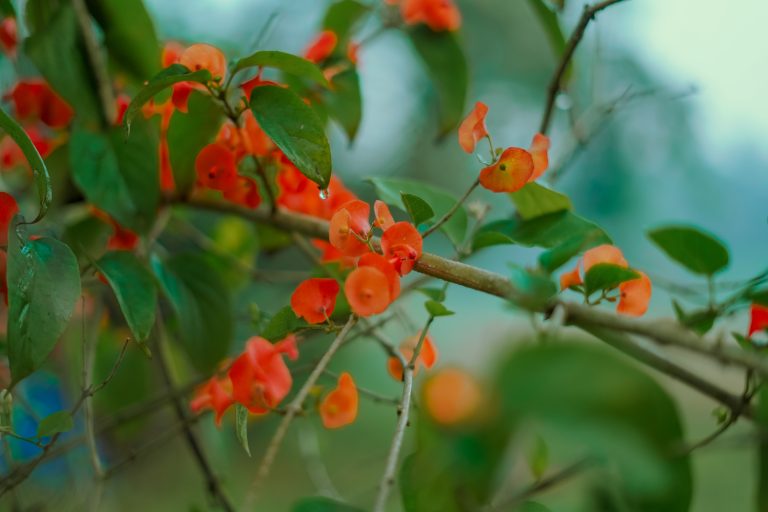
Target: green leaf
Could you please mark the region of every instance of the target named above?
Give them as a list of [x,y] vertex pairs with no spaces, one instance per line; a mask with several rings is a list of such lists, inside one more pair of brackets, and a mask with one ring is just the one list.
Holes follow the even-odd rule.
[[290,306],[285,306],[276,313],[271,319],[261,334],[261,336],[270,341],[275,342],[283,339],[290,334],[309,326],[309,324],[301,318],[297,317]]
[[138,258],[135,254],[127,251],[114,251],[108,253],[95,263],[96,268],[106,279],[116,296],[118,303],[136,342],[144,343],[147,339],[154,324],[157,305],[157,292],[153,275]]
[[265,132],[299,170],[322,189],[327,188],[331,177],[332,167],[330,148],[321,120],[312,108],[293,92],[281,87],[268,85],[255,88],[251,96],[250,106],[258,123]]
[[322,25],[324,29],[333,31],[337,36],[339,42],[338,47],[344,48],[349,35],[364,15],[371,11],[370,7],[355,0],[340,0],[331,4],[326,12]]
[[[370,178],[369,181],[375,186],[378,197],[384,202],[398,207],[404,211],[408,211],[402,199],[402,194],[404,193],[420,197],[428,203],[434,212],[435,218],[440,218],[452,208],[458,200],[454,195],[441,189],[414,181],[394,178]],[[440,228],[455,245],[462,243],[466,235],[468,221],[468,217],[465,207],[461,206],[448,221],[443,224]]]
[[43,159],[26,133],[16,121],[12,118],[0,107],[0,126],[11,138],[19,147],[33,172],[39,200],[39,210],[37,215],[31,223],[34,224],[43,218],[46,214],[52,201],[52,194],[51,177]]
[[558,289],[555,283],[551,280],[549,276],[538,271],[525,269],[518,267],[512,267],[511,272],[510,279],[514,289],[511,299],[517,305],[525,309],[536,311],[543,309],[557,293]]
[[[536,16],[545,32],[553,51],[555,59],[559,61],[565,50],[566,44],[566,40],[559,23],[557,15],[547,6],[543,0],[528,0],[528,3],[533,10]],[[570,80],[572,65],[569,63],[564,74],[563,83],[565,84]]]
[[729,262],[729,253],[725,246],[713,236],[697,228],[682,226],[669,226],[650,231],[646,234],[652,241],[671,258],[681,264],[693,273],[711,276],[725,268]]
[[83,193],[88,201],[111,215],[122,225],[135,231],[146,232],[155,220],[160,199],[158,168],[157,136],[150,121],[141,119],[136,125],[133,135],[127,141],[119,128],[115,127],[106,135],[81,129],[73,130],[70,141],[70,159],[74,182]]
[[416,226],[420,225],[434,217],[434,212],[431,207],[426,201],[415,195],[401,192],[401,200],[413,222]]
[[438,97],[439,129],[439,138],[443,137],[457,126],[463,118],[468,86],[468,68],[464,52],[454,33],[448,31],[434,32],[425,25],[418,25],[408,31],[411,41],[424,63],[430,76]]
[[525,220],[529,220],[540,216],[565,210],[572,210],[572,205],[570,200],[567,196],[538,184],[533,182],[527,184],[517,192],[513,192],[509,194],[516,208],[518,215]]
[[236,436],[238,441],[248,456],[250,457],[251,455],[248,439],[248,424],[249,410],[243,405],[239,403],[236,406]]
[[607,290],[612,290],[624,282],[639,278],[640,276],[637,272],[631,269],[608,263],[600,263],[593,266],[586,272],[584,280],[585,284],[585,291],[588,296],[598,291]]
[[618,471],[620,486],[630,510],[645,510],[657,512],[681,512],[689,509],[692,493],[692,476],[689,456],[680,455],[679,448],[684,441],[682,426],[675,403],[662,387],[635,366],[605,350],[570,341],[542,344],[516,351],[500,369],[498,376],[498,391],[502,401],[503,415],[511,429],[529,421],[546,430],[549,439],[556,439],[564,446],[576,447]]
[[87,0],[89,10],[100,26],[104,35],[104,42],[111,57],[123,69],[130,73],[134,79],[141,82],[155,75],[160,69],[161,59],[160,44],[158,40],[152,20],[144,6],[142,0]]
[[208,82],[212,79],[210,72],[206,69],[201,69],[193,72],[181,64],[173,64],[161,71],[148,81],[146,85],[135,95],[125,112],[123,120],[123,125],[129,134],[131,130],[131,124],[136,114],[140,112],[142,106],[160,92],[169,87],[177,83],[184,82],[194,82],[204,84]]
[[584,238],[591,238],[600,243],[611,243],[610,237],[597,225],[569,211],[562,211],[541,216],[527,221],[517,218],[496,221],[488,223],[479,230],[473,242],[474,250],[494,245],[503,244],[516,244],[533,247],[553,248],[579,237]]
[[763,289],[752,291],[749,295],[750,300],[754,303],[764,306],[768,306],[768,289]]
[[310,80],[324,87],[328,87],[329,85],[321,69],[313,63],[301,57],[280,51],[257,51],[249,56],[242,58],[237,61],[232,69],[231,73],[234,74],[244,69],[252,67],[266,67],[278,69],[293,76]]
[[228,353],[233,335],[233,320],[230,294],[216,268],[204,254],[186,253],[173,256],[165,262],[153,260],[153,268],[166,297],[171,304],[175,313],[179,340],[194,366],[203,373],[210,373]]
[[32,32],[30,36],[24,40],[24,53],[35,65],[45,79],[51,86],[74,110],[78,121],[97,127],[101,120],[100,109],[96,89],[84,51],[81,33],[71,4],[54,2],[50,0],[30,0],[27,4],[26,11]]
[[429,314],[434,317],[450,316],[454,314],[454,312],[446,308],[443,303],[433,300],[429,300],[425,302],[425,307]]
[[528,466],[533,476],[536,481],[540,480],[544,475],[549,466],[549,451],[548,446],[542,437],[537,436],[534,444],[528,455],[527,460]]
[[63,433],[73,429],[74,425],[73,419],[69,411],[61,410],[47,416],[39,422],[36,435],[38,438],[49,437],[58,433]]
[[718,316],[717,311],[707,308],[686,312],[678,302],[677,300],[673,299],[672,302],[678,321],[687,327],[702,335],[709,331],[713,326]]
[[445,291],[441,288],[418,288],[414,291],[417,291],[423,294],[432,300],[438,302],[443,302],[446,297]]
[[54,347],[67,326],[81,292],[79,270],[76,259],[70,248],[56,239],[45,237],[30,241],[19,223],[22,217],[18,216],[14,220],[16,232],[12,230],[9,239],[7,258],[8,312],[7,339],[9,364],[14,385],[40,367]]
[[516,512],[551,512],[551,509],[537,502],[528,501],[523,503],[520,507],[516,509]]
[[[757,510],[761,511],[768,510],[768,439],[759,434],[757,451],[758,463],[756,483],[756,500]],[[768,427],[768,387],[764,385],[758,386],[756,412],[756,426],[762,431]]]
[[363,509],[362,509],[324,497],[315,497],[313,498],[305,498],[296,503],[291,510],[293,512],[363,512]]
[[189,97],[188,106],[188,112],[175,111],[170,120],[167,135],[169,154],[176,189],[182,194],[188,193],[195,183],[196,173],[194,165],[197,155],[204,146],[213,141],[219,129],[223,115],[221,109],[214,101],[211,96],[194,90]]
[[11,17],[16,18],[16,13],[15,9],[11,0],[0,0],[0,13],[5,17]]
[[540,266],[547,272],[551,273],[560,268],[572,258],[582,252],[593,247],[606,243],[612,242],[600,228],[590,231],[577,232],[577,234],[549,250],[542,252],[538,258]]
[[358,71],[354,68],[349,68],[333,76],[330,90],[324,94],[324,104],[330,116],[338,122],[345,132],[351,145],[355,138],[362,120],[362,99]]

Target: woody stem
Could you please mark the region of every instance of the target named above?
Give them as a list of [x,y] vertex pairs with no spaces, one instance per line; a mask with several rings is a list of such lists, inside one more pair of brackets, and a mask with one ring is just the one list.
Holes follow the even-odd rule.
[[372,512],[382,512],[385,508],[387,499],[391,490],[394,485],[399,457],[409,419],[413,387],[413,376],[416,364],[429,329],[435,317],[430,315],[420,334],[418,342],[408,363],[403,369],[403,389],[401,401],[397,411],[399,415],[383,475],[379,485],[379,491]]

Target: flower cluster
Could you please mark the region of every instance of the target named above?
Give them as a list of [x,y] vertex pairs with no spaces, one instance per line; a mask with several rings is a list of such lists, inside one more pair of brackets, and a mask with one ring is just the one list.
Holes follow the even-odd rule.
[[[581,260],[577,262],[574,269],[561,275],[560,280],[561,291],[573,287],[577,287],[583,284],[583,277],[594,265],[606,263],[628,268],[629,266],[621,251],[617,247],[605,244],[586,251]],[[652,291],[652,284],[647,275],[637,270],[640,277],[622,283],[618,286],[619,294],[617,309],[619,313],[635,316],[641,316],[647,311]]]
[[265,414],[276,408],[291,390],[293,379],[283,356],[293,359],[298,357],[296,338],[292,335],[274,344],[261,337],[254,337],[248,340],[244,350],[231,364],[226,374],[222,376],[216,375],[197,389],[191,403],[191,409],[196,413],[206,409],[214,410],[217,425],[219,425],[224,414],[233,404],[238,403],[244,406],[253,414]]
[[[549,138],[542,134],[536,133],[529,149],[510,147],[502,151],[500,155],[493,154],[494,162],[481,170],[479,177],[480,184],[485,188],[494,192],[514,192],[520,189],[526,184],[534,181],[541,177],[548,167],[548,152],[550,145]],[[491,140],[485,124],[485,119],[489,109],[483,102],[477,102],[474,108],[459,126],[458,133],[459,144],[465,152],[470,153],[474,152],[479,141],[485,138]],[[493,147],[491,142],[491,149],[494,154]]]
[[454,31],[459,29],[461,25],[461,14],[452,0],[385,0],[385,3],[391,5],[399,7],[400,14],[404,22],[408,25],[426,24],[432,30],[437,32],[446,31]]
[[0,245],[3,249],[0,249],[0,292],[6,305],[8,304],[7,269],[7,255],[6,248],[8,244],[8,239],[9,231],[13,217],[19,210],[17,203],[14,197],[5,192],[0,192]]

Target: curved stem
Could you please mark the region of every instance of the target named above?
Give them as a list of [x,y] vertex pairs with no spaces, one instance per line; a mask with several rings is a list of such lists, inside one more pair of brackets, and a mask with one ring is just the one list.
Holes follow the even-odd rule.
[[451,219],[456,212],[463,204],[480,183],[479,178],[477,178],[467,190],[449,210],[434,224],[422,234],[422,238],[425,238],[438,229],[444,224]]

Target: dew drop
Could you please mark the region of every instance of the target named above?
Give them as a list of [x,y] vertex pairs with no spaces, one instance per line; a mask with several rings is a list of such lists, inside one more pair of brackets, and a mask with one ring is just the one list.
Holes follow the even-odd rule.
[[321,200],[325,200],[328,199],[329,195],[329,193],[328,189],[320,189],[319,194],[319,196]]

